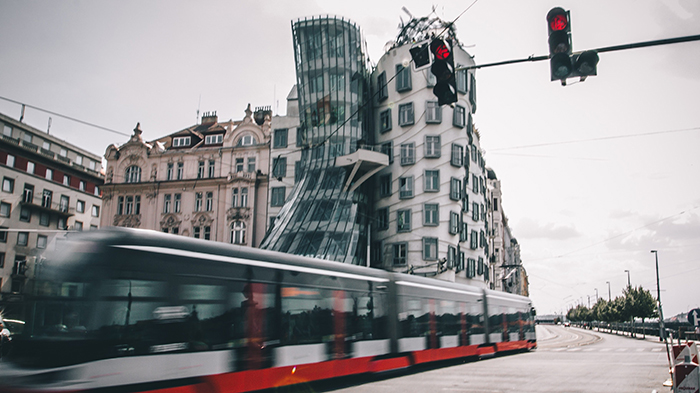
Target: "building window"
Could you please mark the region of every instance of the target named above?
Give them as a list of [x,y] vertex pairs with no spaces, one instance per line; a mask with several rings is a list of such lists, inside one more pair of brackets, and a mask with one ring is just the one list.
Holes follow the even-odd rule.
[[274,131],[273,148],[286,148],[288,145],[288,129],[276,129]]
[[0,217],[10,217],[11,211],[11,204],[4,202],[0,202]]
[[[0,252],[0,269],[3,268],[4,268],[5,254],[3,251],[1,254]],[[2,279],[0,279],[0,286],[2,283]]]
[[377,229],[380,230],[386,230],[388,229],[389,217],[389,209],[387,208],[382,208],[377,210]]
[[482,257],[479,257],[477,263],[477,274],[479,275],[483,275],[485,271],[485,265]]
[[22,199],[23,202],[28,203],[33,203],[33,198],[34,186],[30,184],[25,183],[24,188]]
[[391,109],[390,108],[385,110],[380,113],[380,132],[386,132],[392,129],[391,113]]
[[248,172],[252,173],[256,172],[256,157],[248,157],[247,161],[248,165]]
[[14,129],[10,126],[5,124],[3,128],[3,135],[8,137],[12,137],[12,131]]
[[171,210],[172,196],[171,194],[165,194],[164,197],[163,213],[170,213]]
[[429,136],[431,135],[425,137],[425,157],[430,158],[439,158],[441,155],[441,145],[440,136]]
[[172,146],[175,147],[185,147],[190,145],[191,141],[191,137],[187,136],[185,137],[177,137],[173,138],[173,142]]
[[236,163],[235,168],[236,172],[243,172],[244,170],[244,158],[236,158]]
[[467,92],[467,71],[465,70],[458,70],[456,73],[456,83],[457,91],[462,94],[466,94]]
[[473,202],[472,205],[472,217],[473,221],[478,221],[479,219],[479,205],[477,202]]
[[177,193],[179,194],[174,194],[174,211],[175,213],[179,213],[181,210],[181,194]]
[[10,193],[13,193],[14,187],[14,179],[13,179],[5,177],[3,179],[2,187],[2,191]]
[[197,178],[200,179],[204,177],[205,166],[205,162],[203,161],[199,161],[198,163]]
[[423,240],[423,260],[437,260],[438,256],[438,238],[429,238],[425,237]]
[[45,174],[45,179],[52,181],[53,179],[53,175],[54,173],[53,169],[49,168],[47,168]]
[[57,229],[63,230],[67,229],[67,223],[66,219],[67,218],[59,217],[57,221]]
[[[7,231],[1,230],[0,231],[0,242],[2,243],[6,243],[7,241]],[[0,227],[0,228],[4,229],[8,229],[5,227]]]
[[390,196],[392,192],[391,187],[392,180],[391,178],[391,174],[386,174],[388,175],[383,175],[379,178],[380,186],[379,184],[380,197],[386,197]]
[[424,226],[439,226],[439,204],[435,203],[426,203],[423,208],[424,216]]
[[242,188],[241,189],[241,202],[240,206],[243,207],[248,207],[248,188],[246,187]]
[[125,174],[125,182],[128,183],[139,183],[141,178],[141,168],[137,166],[134,165],[127,168]]
[[35,170],[35,165],[33,162],[29,161],[27,163],[27,173],[32,174],[34,174]]
[[51,205],[53,198],[53,191],[49,190],[44,190],[41,195],[41,207],[44,207],[48,209],[51,209]]
[[84,213],[85,211],[85,202],[80,200],[78,200],[76,204],[76,209],[77,213]]
[[246,227],[245,222],[241,221],[236,221],[231,224],[230,241],[233,244],[246,244]]
[[271,198],[271,206],[277,207],[283,205],[286,197],[285,195],[286,191],[286,187],[274,187],[273,189],[272,187]]
[[15,161],[15,157],[12,155],[8,154],[6,160],[6,165],[10,167],[14,167]]
[[36,247],[39,249],[45,249],[47,245],[47,236],[42,235],[38,235],[37,238],[37,242]]
[[424,192],[439,192],[439,170],[425,170],[425,177]]
[[391,142],[386,142],[381,145],[380,148],[381,153],[385,154],[388,156],[389,160],[389,164],[393,164],[393,141],[389,141]]
[[215,144],[219,144],[223,143],[223,134],[217,134],[215,135],[207,135],[205,138],[205,143],[206,145]]
[[475,265],[476,261],[472,258],[468,258],[467,263],[466,272],[467,278],[473,278],[475,275]]
[[70,183],[71,179],[69,175],[65,175],[64,173],[63,180],[63,185],[68,186],[70,186]]
[[403,209],[397,211],[397,232],[406,232],[411,231],[411,209]]
[[464,107],[457,105],[454,107],[453,114],[453,126],[457,127],[462,128],[466,125],[466,111]]
[[174,167],[173,163],[168,163],[167,165],[166,176],[166,180],[172,180],[173,178],[173,171]]
[[437,101],[426,101],[426,123],[435,124],[441,123],[441,108]]
[[475,230],[471,230],[470,235],[470,248],[474,250],[478,248],[478,232]]
[[208,169],[208,177],[210,178],[214,178],[215,176],[215,160],[209,160]]
[[179,180],[183,179],[184,165],[184,163],[182,162],[178,162],[177,164],[176,179]]
[[232,191],[232,200],[231,207],[238,207],[238,203],[239,189],[237,188],[233,188]]
[[119,197],[118,210],[118,214],[130,215],[133,214],[140,214],[140,194],[135,196]]
[[206,194],[205,207],[205,211],[213,211],[213,192],[207,192]]
[[274,177],[281,181],[281,177],[282,178],[286,177],[287,173],[287,157],[279,157],[273,159],[273,177]]
[[197,212],[201,211],[202,207],[203,193],[201,192],[196,192],[195,195],[195,202],[194,211]]
[[447,263],[447,268],[455,268],[457,265],[457,249],[453,246],[448,246]]
[[29,233],[27,232],[18,232],[17,243],[18,246],[26,246],[28,245],[28,241]]
[[399,177],[399,185],[400,193],[399,195],[400,199],[412,198],[414,195],[414,184],[413,180],[414,180],[412,176],[408,177]]
[[479,178],[474,174],[472,174],[472,189],[473,193],[478,194],[479,192]]
[[486,247],[486,239],[485,232],[482,230],[481,229],[479,236],[479,246],[482,248]]
[[240,138],[237,144],[237,146],[251,146],[257,143],[256,139],[251,135],[244,135],[244,136]]
[[451,165],[457,167],[462,167],[463,164],[464,150],[463,146],[456,144],[452,144]]
[[75,163],[76,164],[82,166],[83,164],[83,157],[79,155],[77,155],[74,161]]
[[459,213],[454,212],[450,212],[450,214],[449,233],[453,235],[458,234],[460,231],[460,226]]
[[401,165],[411,165],[415,163],[415,145],[414,141],[409,143],[401,144]]
[[399,105],[399,125],[403,126],[414,125],[414,112],[413,103],[407,103]]
[[100,195],[99,187],[97,186],[94,187],[94,191],[93,193],[94,195],[99,197]]
[[395,76],[396,83],[396,91],[401,92],[411,90],[412,86],[411,79],[411,67],[406,68],[401,64],[396,64],[396,78]]
[[387,83],[386,72],[382,72],[382,73],[378,75],[377,80],[378,98],[378,102],[380,102],[388,98],[388,90]]
[[450,199],[457,201],[461,200],[462,184],[461,180],[455,177],[451,178],[450,187]]
[[26,222],[30,222],[31,218],[31,210],[28,208],[24,206],[22,206],[20,210],[20,218],[19,216],[20,221]]
[[100,207],[101,206],[93,205],[91,215],[94,217],[99,217]]
[[[69,197],[65,195],[61,195],[59,205],[59,210],[62,212],[68,212],[70,199]],[[122,197],[121,197],[119,198],[124,198]]]
[[470,80],[469,99],[470,104],[471,102],[472,109],[471,113],[475,113],[476,109],[476,85],[475,76],[472,72],[470,75]]
[[408,243],[403,242],[401,243],[397,243],[393,244],[392,261],[394,266],[402,266],[406,265],[407,261],[408,247]]

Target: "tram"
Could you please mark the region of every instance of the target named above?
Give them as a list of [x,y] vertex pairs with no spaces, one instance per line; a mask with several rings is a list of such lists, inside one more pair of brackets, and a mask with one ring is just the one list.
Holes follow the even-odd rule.
[[234,393],[266,389],[349,375],[395,370],[429,362],[535,349],[536,343],[532,302],[525,297],[421,277],[137,229],[111,228],[72,235],[36,270],[34,284],[23,305],[24,330],[13,336],[9,352],[0,361],[0,392],[157,391],[165,393],[208,392]]

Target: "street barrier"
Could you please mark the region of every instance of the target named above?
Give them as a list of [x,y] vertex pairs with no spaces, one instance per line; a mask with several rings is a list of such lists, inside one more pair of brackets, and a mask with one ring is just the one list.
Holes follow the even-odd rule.
[[700,373],[698,368],[698,364],[690,361],[690,356],[686,356],[681,363],[674,365],[674,387],[673,391],[679,393],[700,393]]

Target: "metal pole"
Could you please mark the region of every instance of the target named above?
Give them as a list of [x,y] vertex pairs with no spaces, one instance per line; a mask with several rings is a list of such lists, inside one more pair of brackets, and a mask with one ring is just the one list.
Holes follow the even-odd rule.
[[595,288],[596,296],[596,304],[598,301],[598,292],[597,288]]
[[607,283],[609,292],[609,301],[611,301],[611,296],[610,283],[609,281],[605,282]]
[[627,273],[628,277],[628,287],[631,287],[630,272],[629,270],[623,270]]
[[664,341],[666,347],[667,355],[669,362],[670,372],[672,376],[673,382],[673,386],[676,387],[675,380],[675,376],[673,372],[673,364],[670,353],[668,342],[666,339],[662,306],[660,298],[660,283],[659,279],[658,256],[658,250],[651,250],[651,252],[655,254],[656,268],[657,290],[657,296],[659,319],[660,338]]

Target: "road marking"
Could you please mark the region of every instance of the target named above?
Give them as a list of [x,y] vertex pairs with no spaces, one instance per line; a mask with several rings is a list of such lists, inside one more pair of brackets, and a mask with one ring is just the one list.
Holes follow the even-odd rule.
[[629,349],[627,348],[620,348],[615,351],[616,352],[625,352]]
[[596,350],[596,348],[587,348],[582,350],[584,351],[582,352],[591,352]]
[[612,350],[612,348],[603,348],[599,351],[602,352],[607,352]]
[[663,348],[654,348],[650,351],[655,352],[659,352],[663,351]]
[[580,348],[572,348],[567,351],[568,352],[572,352],[579,351],[582,349]]

